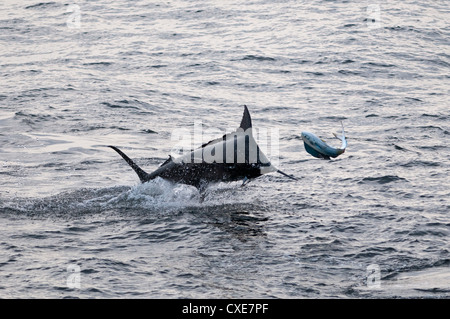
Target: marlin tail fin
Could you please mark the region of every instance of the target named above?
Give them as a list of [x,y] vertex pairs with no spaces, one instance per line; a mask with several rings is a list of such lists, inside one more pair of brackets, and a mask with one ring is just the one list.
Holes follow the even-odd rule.
[[142,183],[143,183],[149,180],[149,174],[147,173],[138,166],[138,165],[119,149],[117,147],[113,146],[107,146],[109,147],[116,151],[131,167],[137,174]]

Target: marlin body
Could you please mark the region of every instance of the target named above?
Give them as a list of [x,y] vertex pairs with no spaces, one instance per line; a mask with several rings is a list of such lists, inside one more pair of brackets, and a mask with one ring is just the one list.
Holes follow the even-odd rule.
[[252,135],[252,123],[248,108],[244,105],[244,112],[240,126],[235,132],[223,135],[221,138],[216,139],[204,144],[199,148],[193,151],[175,159],[170,156],[160,167],[151,173],[147,173],[125,154],[121,150],[114,146],[109,146],[117,152],[131,167],[137,174],[142,183],[148,182],[158,177],[177,183],[191,185],[201,190],[205,189],[210,183],[222,182],[243,181],[243,185],[252,179],[271,172],[278,172],[292,179],[297,179],[284,173],[271,164],[267,157],[262,153]]
[[344,153],[347,146],[347,141],[345,135],[343,124],[341,122],[342,128],[342,135],[338,136],[337,134],[333,133],[335,137],[341,141],[341,148],[335,148],[329,145],[324,141],[312,133],[306,132],[301,132],[301,137],[304,142],[304,146],[306,151],[313,156],[317,158],[327,159],[334,158]]

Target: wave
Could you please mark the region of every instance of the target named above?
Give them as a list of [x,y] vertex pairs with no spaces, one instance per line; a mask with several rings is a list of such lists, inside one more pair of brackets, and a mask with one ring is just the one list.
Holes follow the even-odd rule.
[[32,5],[26,6],[25,9],[30,9],[45,8],[50,6],[54,6],[58,3],[54,2],[42,2]]
[[420,116],[423,117],[428,118],[426,117],[434,118],[440,120],[448,120],[449,118],[449,117],[445,115],[437,114],[424,113]]
[[8,200],[0,200],[0,214],[28,217],[74,217],[93,214],[117,212],[130,214],[146,212],[151,213],[169,213],[178,212],[185,209],[208,213],[211,209],[219,207],[221,211],[234,212],[246,211],[249,205],[254,206],[254,198],[250,196],[236,197],[241,190],[226,184],[218,184],[210,186],[204,193],[200,193],[195,187],[182,184],[175,184],[159,177],[151,181],[133,186],[119,186],[96,189],[85,188],[67,192],[44,198],[16,198]]
[[113,64],[112,62],[101,61],[99,62],[91,62],[83,63],[84,66],[109,66]]
[[386,176],[374,177],[368,177],[364,178],[360,181],[359,182],[360,184],[369,183],[385,184],[393,182],[404,181],[408,181],[407,179],[399,177],[400,176],[394,175],[384,175]]
[[244,61],[247,60],[264,61],[276,61],[276,59],[270,57],[254,55],[247,55],[240,60]]
[[120,101],[116,102],[118,103],[101,102],[100,104],[104,105],[110,108],[124,108],[135,109],[139,109],[139,108],[133,105],[128,105],[128,103],[124,103]]
[[100,104],[104,105],[110,108],[114,108],[133,109],[137,109],[143,111],[145,110],[147,112],[155,108],[155,106],[143,101],[136,99],[126,100],[128,99],[124,99],[122,100],[116,100],[113,102],[101,102]]
[[18,198],[2,203],[0,210],[3,213],[12,213],[17,215],[34,216],[62,216],[98,213],[117,210],[146,210],[157,211],[180,208],[189,204],[194,205],[200,203],[200,195],[196,188],[184,185],[176,185],[162,179],[158,178],[150,182],[131,187],[125,187],[121,186],[109,188],[95,189],[81,189],[74,191],[61,193],[57,195],[44,198]]
[[413,160],[403,164],[399,164],[399,166],[406,167],[413,167],[417,166],[428,167],[437,167],[441,166],[441,164],[437,162],[426,161],[420,160]]

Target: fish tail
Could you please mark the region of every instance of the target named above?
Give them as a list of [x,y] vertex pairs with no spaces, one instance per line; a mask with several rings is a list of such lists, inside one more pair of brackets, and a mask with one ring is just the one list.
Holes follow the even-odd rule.
[[143,183],[149,180],[150,178],[148,173],[147,173],[142,169],[132,160],[124,153],[121,150],[114,146],[107,146],[109,147],[116,151],[130,166],[137,174],[141,182]]

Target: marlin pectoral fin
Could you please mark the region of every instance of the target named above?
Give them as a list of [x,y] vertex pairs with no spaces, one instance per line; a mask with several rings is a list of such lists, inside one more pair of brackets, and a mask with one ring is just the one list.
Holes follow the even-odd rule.
[[289,178],[297,181],[298,179],[291,175],[289,175],[285,173],[280,170],[277,170],[277,172]]
[[243,180],[243,184],[242,182],[241,186],[242,187],[249,183],[250,181],[246,175]]

